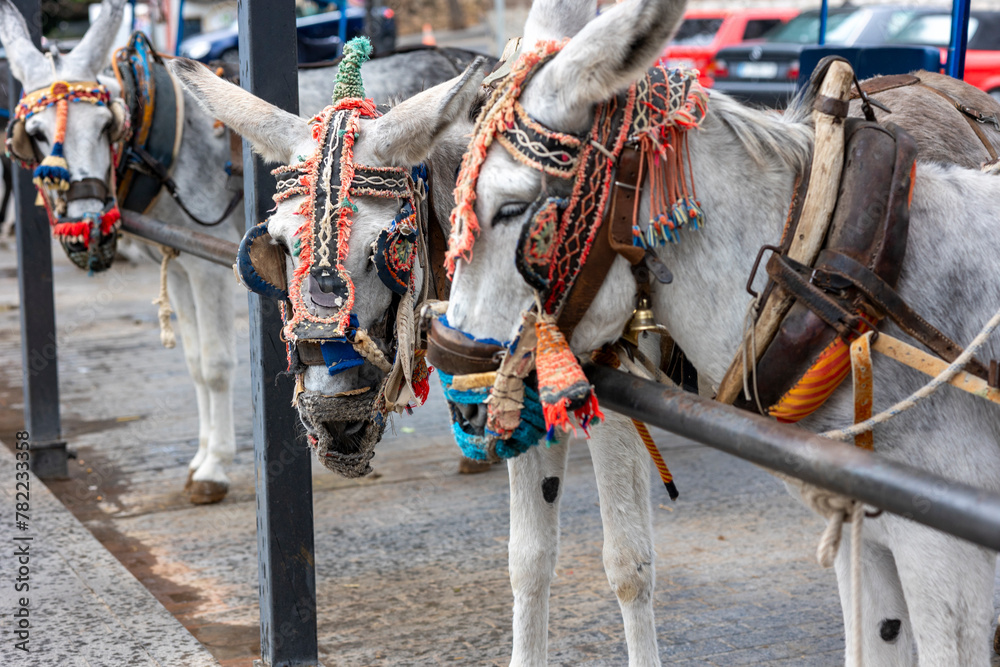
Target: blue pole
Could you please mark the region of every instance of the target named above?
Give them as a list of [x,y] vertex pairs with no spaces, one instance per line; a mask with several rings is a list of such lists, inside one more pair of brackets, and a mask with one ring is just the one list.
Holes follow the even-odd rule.
[[184,35],[184,14],[185,0],[180,0],[178,12],[178,18],[177,33],[175,43],[175,55],[180,56],[180,45]]
[[818,43],[821,46],[825,44],[827,28],[828,10],[828,0],[822,0],[821,4]]
[[340,54],[343,55],[344,46],[347,40],[347,0],[338,0],[338,5],[340,13],[339,30],[339,44]]
[[948,56],[945,73],[950,76],[960,80],[964,77],[965,58],[968,36],[968,27],[970,12],[970,0],[953,0],[951,31],[950,44],[948,50]]

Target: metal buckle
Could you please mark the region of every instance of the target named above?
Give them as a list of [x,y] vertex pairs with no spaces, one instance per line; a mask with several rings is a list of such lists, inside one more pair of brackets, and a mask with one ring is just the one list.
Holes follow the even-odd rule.
[[752,289],[752,284],[759,266],[759,264],[765,251],[770,250],[780,254],[782,250],[780,247],[772,245],[764,245],[759,250],[754,263],[748,280],[746,286],[746,290],[754,299],[758,298],[759,294]]

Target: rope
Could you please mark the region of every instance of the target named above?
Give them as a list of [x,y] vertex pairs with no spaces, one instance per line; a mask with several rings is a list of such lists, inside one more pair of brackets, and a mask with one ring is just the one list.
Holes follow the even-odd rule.
[[908,397],[870,419],[850,427],[828,431],[819,435],[838,440],[847,440],[860,433],[866,432],[913,407],[919,402],[932,395],[942,386],[949,383],[963,368],[1000,324],[1000,310],[989,321],[963,352],[944,370],[928,383]]
[[673,481],[673,477],[653,439],[645,423],[632,419],[632,422],[640,438],[643,442],[658,471],[660,478],[664,485],[671,500],[675,500],[679,495],[678,491]]
[[160,338],[162,346],[168,349],[174,348],[176,344],[176,338],[171,321],[172,310],[169,300],[167,280],[167,269],[170,261],[179,255],[179,250],[163,245],[158,245],[163,256],[160,269],[160,288],[158,297],[152,301],[153,305],[159,305],[158,315],[160,328]]
[[392,369],[392,365],[388,360],[369,335],[365,329],[356,329],[353,346],[360,356],[377,367],[385,373],[389,373]]

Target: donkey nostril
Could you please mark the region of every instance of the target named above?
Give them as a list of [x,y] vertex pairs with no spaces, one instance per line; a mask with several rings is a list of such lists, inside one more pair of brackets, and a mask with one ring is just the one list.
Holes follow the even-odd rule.
[[478,404],[460,404],[458,408],[462,415],[471,426],[480,431],[484,430],[487,420],[487,411],[484,405]]
[[365,422],[363,421],[355,421],[353,422],[347,422],[344,426],[344,434],[349,436],[350,435],[354,435],[360,432],[364,428]]

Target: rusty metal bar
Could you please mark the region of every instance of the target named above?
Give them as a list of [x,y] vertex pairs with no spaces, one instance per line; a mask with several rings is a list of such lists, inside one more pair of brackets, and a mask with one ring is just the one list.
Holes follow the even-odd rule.
[[872,454],[848,444],[820,437],[797,427],[783,424],[688,393],[604,367],[588,366],[586,370],[603,407],[640,420],[754,463],[792,476],[819,487],[845,495],[944,532],[995,550],[1000,550],[1000,495],[946,479],[903,463]]
[[144,239],[168,246],[206,260],[229,267],[235,263],[238,248],[237,244],[200,232],[170,225],[138,213],[122,210],[122,228],[127,232]]

